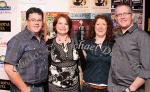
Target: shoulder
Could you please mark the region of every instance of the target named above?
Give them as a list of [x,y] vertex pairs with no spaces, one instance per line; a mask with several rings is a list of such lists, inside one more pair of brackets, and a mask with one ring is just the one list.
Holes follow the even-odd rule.
[[93,41],[91,40],[81,40],[78,45],[84,47],[82,46],[89,45],[93,44]]
[[82,40],[81,42],[85,44],[91,44],[95,43],[95,39],[88,39],[86,40]]
[[110,47],[111,46],[112,47],[114,45],[115,41],[115,37],[110,38],[112,39],[107,40],[107,41]]
[[15,35],[12,39],[15,39],[23,41],[31,38],[29,34],[26,34],[28,33],[24,30]]
[[139,35],[144,35],[149,36],[149,35],[146,31],[140,30],[138,30],[137,33]]
[[52,47],[53,42],[54,38],[50,39],[49,38],[46,42],[46,45],[48,48],[49,51]]
[[16,41],[18,44],[23,37],[21,36],[23,36],[21,31],[20,33],[19,31],[19,33],[13,36],[8,42],[9,43],[15,43]]
[[148,36],[149,38],[149,34],[145,31],[140,28],[139,28],[137,24],[134,24],[132,28],[131,27],[132,33],[131,31],[131,36],[136,36],[140,38],[142,36],[143,37],[144,36]]
[[47,45],[52,44],[54,39],[56,38],[51,38],[53,39],[48,39],[46,42]]
[[138,30],[134,32],[134,34],[136,37],[136,39],[150,39],[150,35],[146,32],[141,30]]
[[95,41],[89,40],[84,40],[80,41],[80,43],[78,44],[78,48],[84,50],[90,50],[90,48],[95,48],[96,46],[96,45],[95,43],[94,45]]
[[[138,46],[142,46],[143,44],[149,44],[150,42],[150,36],[146,31],[140,30],[136,29],[138,30],[133,31],[130,36],[130,39],[138,44],[140,45]],[[146,46],[147,45],[145,45],[145,46]]]

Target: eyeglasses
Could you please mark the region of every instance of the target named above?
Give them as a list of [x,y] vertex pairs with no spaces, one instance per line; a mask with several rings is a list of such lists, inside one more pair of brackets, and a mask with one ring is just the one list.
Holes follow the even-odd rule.
[[35,20],[37,19],[30,19],[27,21],[36,22],[42,22],[42,20],[41,19]]
[[133,13],[129,13],[125,12],[127,13],[121,13],[115,15],[118,16],[116,17],[127,16]]

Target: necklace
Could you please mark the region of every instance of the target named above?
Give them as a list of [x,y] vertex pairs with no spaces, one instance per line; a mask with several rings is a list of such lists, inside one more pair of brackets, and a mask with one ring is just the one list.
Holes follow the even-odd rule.
[[61,39],[58,37],[57,36],[57,41],[61,46],[64,52],[65,52],[65,56],[68,57],[68,49],[69,37],[67,36],[66,35],[65,39]]
[[96,39],[95,37],[95,42],[101,49],[104,39],[104,38],[101,39],[97,37]]
[[63,44],[67,44],[68,43],[68,39],[69,37],[68,36],[64,37],[58,37],[57,35],[56,41],[60,44],[65,43]]
[[68,48],[67,44],[62,43],[62,48],[66,54],[68,52]]

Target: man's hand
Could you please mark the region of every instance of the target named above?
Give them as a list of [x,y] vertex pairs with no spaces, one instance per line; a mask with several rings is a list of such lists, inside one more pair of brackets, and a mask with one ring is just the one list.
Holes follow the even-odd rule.
[[21,92],[31,92],[31,87],[27,86],[26,88],[22,89],[21,88]]

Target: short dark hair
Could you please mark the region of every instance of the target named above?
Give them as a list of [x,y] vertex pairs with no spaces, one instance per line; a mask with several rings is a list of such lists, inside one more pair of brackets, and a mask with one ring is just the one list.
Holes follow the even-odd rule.
[[131,11],[132,13],[132,8],[128,2],[121,2],[115,7],[117,8],[121,6],[125,6],[129,8]]
[[106,21],[107,25],[106,38],[107,39],[109,40],[113,38],[113,24],[111,20],[108,16],[104,15],[97,15],[96,17],[95,15],[95,19],[92,21],[92,25],[89,31],[89,34],[87,38],[90,39],[92,39],[96,36],[95,31],[95,25],[98,19],[102,19]]
[[58,14],[55,18],[53,24],[53,29],[56,33],[56,25],[58,21],[58,19],[62,17],[65,18],[69,26],[68,36],[69,35],[71,34],[72,25],[72,21],[68,15],[66,14]]
[[40,8],[32,7],[30,8],[26,11],[26,20],[28,20],[30,14],[35,13],[39,13],[37,14],[42,15],[42,20],[43,18],[43,12]]

